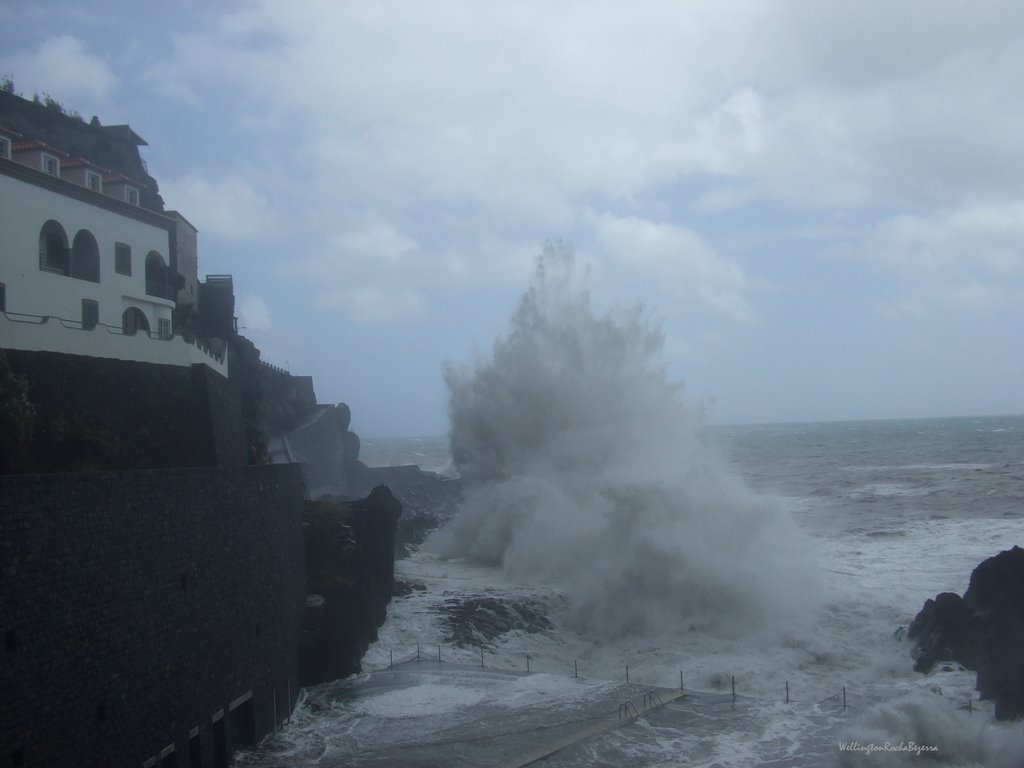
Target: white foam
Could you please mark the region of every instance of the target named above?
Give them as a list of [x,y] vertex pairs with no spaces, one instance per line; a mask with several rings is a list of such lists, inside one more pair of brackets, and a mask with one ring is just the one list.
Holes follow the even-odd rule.
[[366,714],[378,717],[395,719],[418,717],[435,716],[465,708],[485,700],[489,697],[484,690],[454,685],[438,684],[424,684],[355,699],[352,704],[354,710]]
[[1017,727],[992,723],[983,717],[972,717],[943,697],[927,691],[920,691],[874,706],[840,734],[840,763],[844,766],[895,766],[918,765],[923,757],[932,765],[967,766],[1019,766],[1024,750],[1024,736]]

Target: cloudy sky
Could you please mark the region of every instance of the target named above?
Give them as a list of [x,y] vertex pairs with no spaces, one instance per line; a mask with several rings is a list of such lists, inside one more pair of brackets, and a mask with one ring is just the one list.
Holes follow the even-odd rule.
[[471,363],[503,331],[545,242],[569,241],[588,268],[595,302],[603,307],[643,304],[664,328],[669,365],[694,401],[711,402],[711,421],[727,423],[1024,413],[1024,5],[1017,2],[886,1],[546,2],[123,2],[62,3],[2,0],[0,67],[22,94],[47,93],[84,116],[130,125],[150,143],[142,151],[169,207],[181,210],[200,230],[200,272],[234,274],[240,323],[271,362],[314,377],[320,402],[347,401],[362,436],[443,434],[448,428],[442,362]]

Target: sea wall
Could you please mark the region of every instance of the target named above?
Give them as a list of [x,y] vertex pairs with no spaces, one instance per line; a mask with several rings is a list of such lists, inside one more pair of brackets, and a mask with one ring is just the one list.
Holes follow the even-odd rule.
[[28,396],[36,411],[34,437],[14,471],[48,472],[202,466],[236,466],[248,463],[248,453],[240,395],[236,385],[203,365],[184,367],[36,351],[6,350],[6,357],[12,372],[27,382]]
[[289,713],[298,694],[298,651],[305,600],[305,559],[302,528],[303,488],[298,465],[0,476],[0,633],[5,638],[0,667],[0,765],[67,766],[225,765],[233,749],[254,743]]

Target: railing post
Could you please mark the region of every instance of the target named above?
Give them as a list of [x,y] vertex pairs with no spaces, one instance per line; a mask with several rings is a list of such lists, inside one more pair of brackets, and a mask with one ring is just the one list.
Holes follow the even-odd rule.
[[626,676],[626,682],[629,683],[629,667],[627,664],[625,668]]
[[789,686],[788,681],[786,681],[785,686],[786,696],[785,700],[787,704],[788,704],[790,700],[789,695]]
[[732,700],[733,706],[735,705],[736,697],[735,677],[734,674],[731,678],[732,696]]
[[442,646],[438,645],[438,663],[441,663],[441,647]]
[[578,660],[574,659],[574,678],[578,678]]
[[846,694],[846,688],[844,685],[842,690],[843,694],[843,707],[844,711],[847,707]]
[[526,668],[528,675],[530,672],[530,658],[529,654],[526,654]]
[[421,643],[417,642],[417,654],[416,658],[418,663],[420,660],[420,644]]
[[484,666],[484,649],[482,645],[480,647],[480,665],[482,669]]
[[393,649],[389,649],[389,658],[390,656],[389,664],[389,668],[393,668]]
[[683,679],[683,674],[682,670],[679,671],[680,685],[680,690],[684,690]]

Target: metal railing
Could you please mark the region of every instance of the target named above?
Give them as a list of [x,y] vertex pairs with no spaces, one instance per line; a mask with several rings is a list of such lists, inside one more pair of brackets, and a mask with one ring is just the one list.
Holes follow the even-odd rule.
[[199,338],[173,333],[161,336],[159,331],[151,331],[147,329],[139,329],[132,333],[126,332],[122,326],[115,326],[99,322],[87,324],[80,320],[71,320],[54,315],[40,315],[8,311],[0,311],[9,322],[40,326],[48,325],[52,321],[56,321],[63,329],[90,333],[100,329],[105,330],[108,334],[118,336],[143,336],[153,341],[168,342],[178,338],[184,343],[190,345],[219,363],[223,363],[225,355],[214,351],[206,342]]

